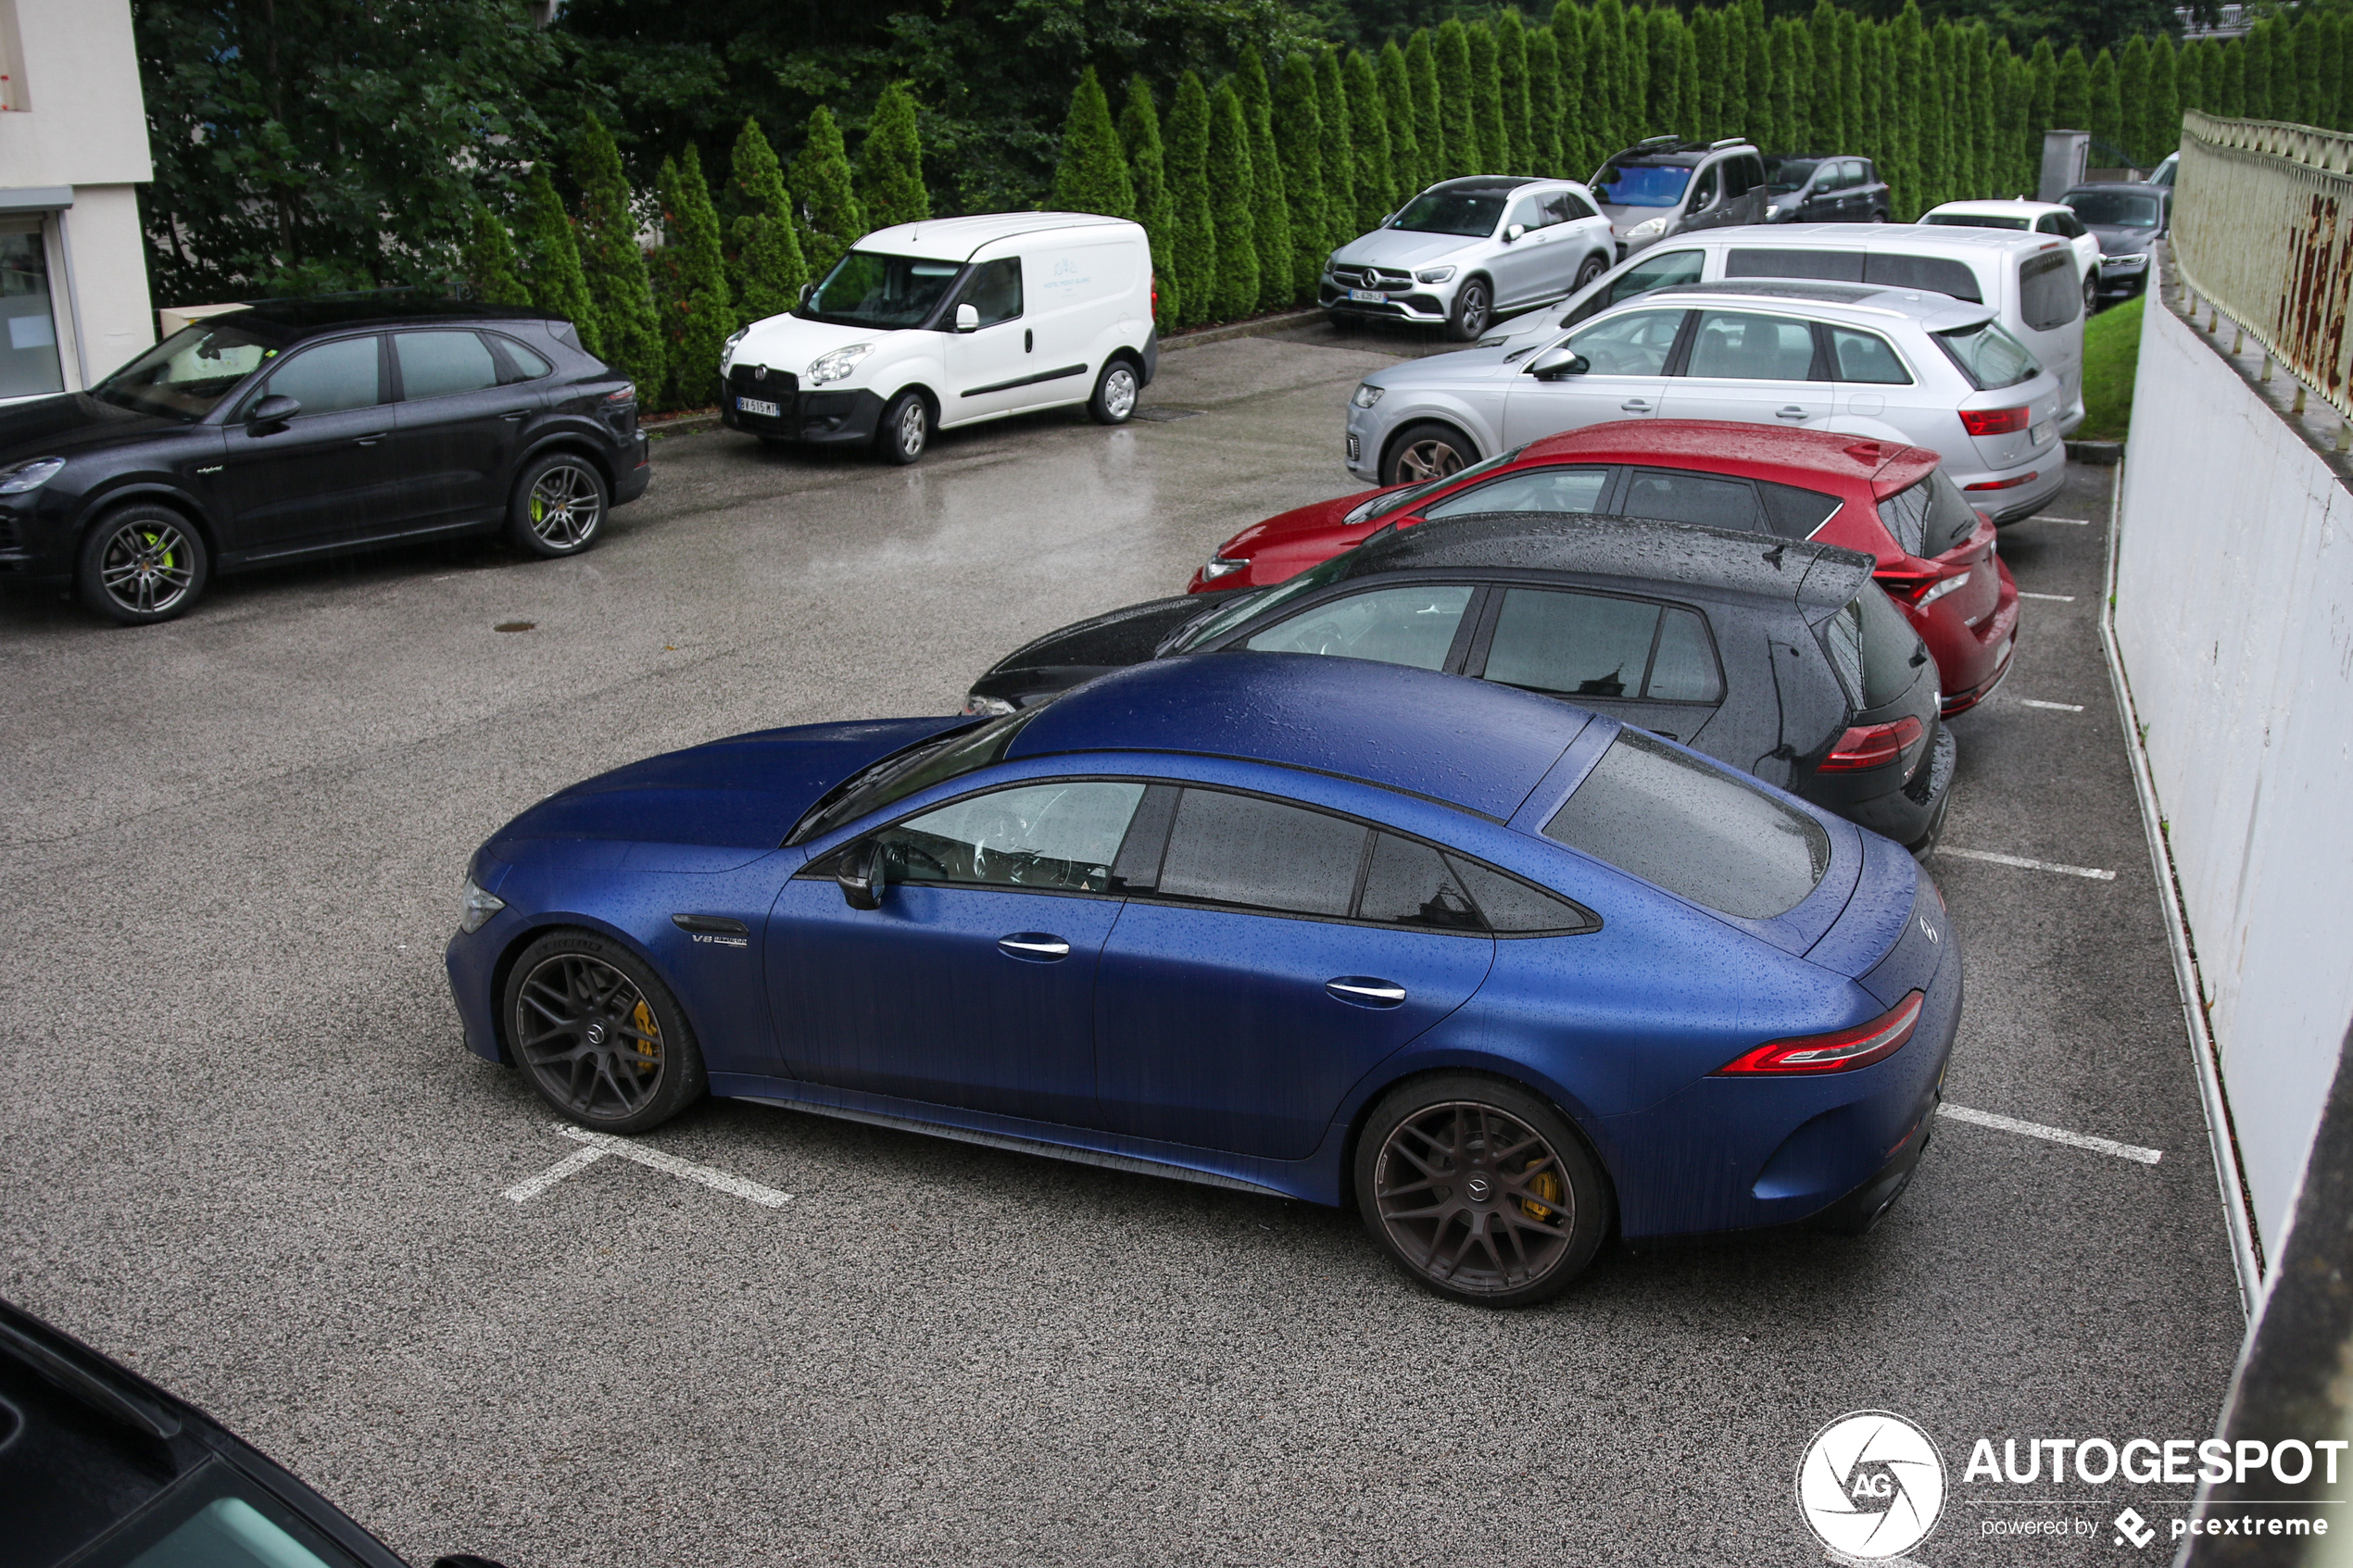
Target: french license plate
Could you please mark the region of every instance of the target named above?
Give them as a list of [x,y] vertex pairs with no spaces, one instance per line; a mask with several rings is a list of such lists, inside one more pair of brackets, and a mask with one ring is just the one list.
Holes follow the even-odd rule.
[[1367,303],[1386,303],[1386,295],[1380,292],[1362,289],[1349,289],[1348,297],[1352,302]]
[[781,411],[779,405],[771,401],[738,396],[736,400],[736,405],[739,412],[773,418],[780,417]]
[[2041,447],[2049,437],[2051,431],[2051,422],[2046,420],[2032,425],[2030,430],[2030,444],[2036,448]]

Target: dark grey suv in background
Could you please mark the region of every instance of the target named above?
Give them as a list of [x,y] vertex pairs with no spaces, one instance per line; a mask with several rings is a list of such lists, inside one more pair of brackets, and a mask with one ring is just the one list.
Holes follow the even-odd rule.
[[575,554],[595,544],[610,508],[642,495],[651,473],[634,384],[582,347],[571,324],[531,310],[378,296],[262,304],[210,318],[173,334],[88,390],[0,407],[0,578],[71,585],[87,607],[123,624],[151,623],[181,615],[201,596],[213,574],[361,547],[501,531],[522,551],[546,558]]
[[1738,136],[1711,143],[1685,142],[1672,135],[1649,138],[1606,161],[1589,183],[1604,213],[1612,222],[1620,260],[1670,235],[1709,228],[1764,222],[1768,213],[1768,182],[1761,156],[1754,145]]
[[1890,212],[1890,187],[1878,176],[1873,160],[1851,155],[1810,156],[1772,158],[1768,165],[1768,207],[1764,221],[1774,223],[1835,221],[1886,222]]

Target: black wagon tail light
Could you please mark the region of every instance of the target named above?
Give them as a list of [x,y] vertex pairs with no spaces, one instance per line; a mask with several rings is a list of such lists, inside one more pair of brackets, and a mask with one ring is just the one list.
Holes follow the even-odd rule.
[[1893,721],[1847,728],[1817,771],[1820,772],[1862,771],[1902,759],[1921,739],[1926,730],[1919,718],[1907,714]]
[[1777,1040],[1759,1046],[1717,1070],[1716,1075],[1773,1075],[1815,1074],[1856,1070],[1887,1059],[1912,1038],[1924,1005],[1924,993],[1914,989],[1887,1012],[1862,1023],[1818,1035]]

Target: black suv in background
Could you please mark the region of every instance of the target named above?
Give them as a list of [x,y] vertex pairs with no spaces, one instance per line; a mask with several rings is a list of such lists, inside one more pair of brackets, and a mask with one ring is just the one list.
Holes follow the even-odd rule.
[[1890,212],[1890,187],[1877,174],[1871,159],[1850,155],[1806,155],[1768,160],[1768,207],[1764,221],[1774,223],[1835,221],[1886,222]]
[[2057,198],[2095,237],[2102,252],[2097,288],[2102,298],[2120,298],[2141,294],[2146,287],[2153,245],[2170,228],[2171,186],[2149,182],[2095,182],[2074,185]]
[[651,472],[634,386],[582,347],[571,323],[533,310],[377,297],[259,304],[208,319],[172,334],[88,390],[0,407],[0,578],[72,584],[87,607],[127,625],[170,620],[197,601],[213,573],[309,558],[338,550],[503,530],[519,548],[542,558],[575,554],[595,543],[610,508],[643,494]]

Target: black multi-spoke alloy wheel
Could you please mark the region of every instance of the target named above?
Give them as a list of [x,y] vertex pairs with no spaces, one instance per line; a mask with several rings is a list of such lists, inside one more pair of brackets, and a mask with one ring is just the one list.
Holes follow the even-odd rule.
[[1588,257],[1580,267],[1571,292],[1581,291],[1607,270],[1610,261],[1601,254],[1597,253]]
[[601,473],[588,458],[559,450],[527,464],[517,479],[510,507],[510,534],[517,546],[528,553],[547,558],[575,555],[590,547],[599,535],[609,507],[609,491]]
[[1447,335],[1454,341],[1466,342],[1478,339],[1488,325],[1491,310],[1491,297],[1488,283],[1482,279],[1474,278],[1466,282],[1458,291],[1453,313],[1447,324]]
[[1611,1226],[1609,1191],[1584,1143],[1554,1108],[1538,1097],[1501,1080],[1459,1074],[1407,1084],[1374,1110],[1355,1150],[1354,1192],[1365,1223],[1397,1264],[1425,1287],[1462,1301],[1497,1307],[1533,1304],[1560,1292],[1588,1266]]
[[1411,425],[1391,441],[1381,483],[1388,485],[1426,481],[1449,475],[1479,459],[1472,444],[1454,428],[1435,421]]
[[706,1092],[705,1064],[673,993],[634,954],[594,934],[574,931],[551,934],[533,943],[510,967],[503,1003],[510,1053],[543,1098],[563,1114],[593,1129],[626,1134],[646,1131],[670,1119]]
[[887,406],[875,435],[877,451],[884,460],[897,467],[916,463],[926,448],[931,432],[931,415],[929,407],[920,393],[910,390],[900,394]]
[[150,624],[179,617],[202,595],[209,577],[208,551],[194,526],[181,513],[161,506],[134,504],[111,512],[93,526],[83,540],[77,570],[77,587],[86,607],[125,626]]
[[1088,407],[1089,414],[1096,422],[1106,425],[1127,423],[1135,411],[1140,390],[1140,378],[1134,365],[1124,358],[1114,358],[1107,362],[1101,373]]

